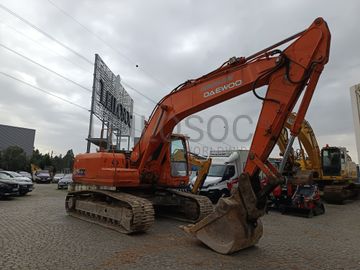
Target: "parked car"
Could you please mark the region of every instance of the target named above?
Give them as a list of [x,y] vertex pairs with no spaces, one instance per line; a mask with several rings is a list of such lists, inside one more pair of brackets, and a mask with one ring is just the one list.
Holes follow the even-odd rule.
[[20,174],[16,172],[10,171],[0,171],[0,174],[6,175],[15,180],[19,182],[19,194],[21,195],[25,195],[30,192],[34,189],[34,186],[32,181],[30,178],[23,176]]
[[50,183],[52,180],[52,178],[48,170],[42,170],[40,171],[36,171],[34,175],[34,181],[37,183]]
[[59,180],[58,185],[58,189],[60,189],[67,188],[69,184],[71,184],[73,182],[72,178],[72,174],[65,174],[65,176],[61,179]]
[[[19,194],[20,186],[19,188],[20,184],[17,180],[15,180],[6,174],[0,172],[0,183],[3,187],[4,192],[4,196],[18,195]],[[11,188],[8,188],[9,187]]]
[[28,172],[24,171],[18,171],[19,174],[25,177],[29,177],[27,178],[32,179],[32,174]]
[[2,182],[1,183],[1,178],[0,181],[0,199],[4,198],[5,197],[13,195],[17,195],[19,190],[19,185],[17,184],[10,184]]
[[53,178],[52,182],[54,183],[58,183],[60,179],[61,179],[66,175],[63,173],[57,173]]

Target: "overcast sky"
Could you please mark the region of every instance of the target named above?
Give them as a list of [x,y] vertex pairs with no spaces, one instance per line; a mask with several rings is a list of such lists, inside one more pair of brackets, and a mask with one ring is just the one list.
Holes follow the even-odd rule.
[[[319,16],[323,17],[328,23],[332,36],[330,59],[321,77],[306,118],[311,122],[321,147],[327,144],[347,147],[353,159],[357,161],[349,89],[352,85],[360,83],[360,59],[359,52],[360,36],[359,1],[217,1],[146,1],[134,0],[124,1],[16,0],[0,0],[0,15],[0,123],[36,129],[35,147],[44,152],[52,151],[56,154],[65,154],[68,149],[73,149],[75,153],[85,152],[89,114],[84,108],[90,108],[90,102],[92,82],[94,54],[98,53],[114,73],[120,75],[127,90],[134,100],[136,130],[141,128],[140,114],[148,117],[154,106],[153,100],[157,101],[173,88],[185,80],[198,77],[216,68],[232,56],[247,56],[306,28]],[[248,147],[250,142],[239,142],[233,137],[232,120],[239,115],[247,115],[253,120],[252,124],[247,121],[239,122],[237,133],[239,137],[246,138],[255,128],[261,104],[252,94],[248,93],[197,114],[205,120],[191,119],[200,129],[207,130],[207,119],[214,115],[222,115],[228,119],[229,134],[223,142],[213,142],[206,133],[200,143],[192,143],[191,147]],[[209,132],[219,138],[224,134],[225,124],[218,119],[213,121]],[[19,82],[14,77],[83,107],[72,105]],[[72,83],[20,56],[16,52],[77,83]],[[182,122],[181,131],[197,138],[199,134],[185,127]],[[137,91],[151,99],[146,98],[136,92]]]

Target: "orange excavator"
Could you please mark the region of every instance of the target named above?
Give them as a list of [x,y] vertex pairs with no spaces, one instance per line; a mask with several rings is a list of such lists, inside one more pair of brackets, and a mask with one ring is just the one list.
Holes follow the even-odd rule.
[[[302,123],[324,65],[328,62],[330,43],[330,33],[326,23],[322,18],[317,18],[309,28],[248,57],[233,57],[215,70],[197,79],[188,80],[177,87],[159,101],[145,126],[140,139],[131,152],[99,152],[76,155],[74,164],[73,183],[66,197],[65,205],[67,214],[126,233],[145,231],[154,223],[154,211],[164,211],[197,223],[182,227],[185,231],[196,237],[218,253],[228,254],[256,244],[262,235],[263,228],[260,218],[263,214],[268,194],[279,184],[283,182],[283,177],[267,160],[276,143],[285,122],[295,105],[299,102],[297,115],[291,130],[291,136],[284,155],[285,160]],[[251,92],[262,102],[262,107],[243,174],[239,177],[238,185],[232,189],[230,197],[220,199],[214,210],[207,197],[179,191],[179,187],[186,186],[189,182],[188,151],[189,147],[185,136],[171,134],[178,122],[190,115],[240,95]],[[263,189],[260,184],[259,175],[260,171],[264,172],[270,181]],[[255,89],[268,85],[265,96],[260,96]],[[183,157],[171,158],[177,152],[184,152]],[[279,50],[280,46],[290,43],[285,49]]]

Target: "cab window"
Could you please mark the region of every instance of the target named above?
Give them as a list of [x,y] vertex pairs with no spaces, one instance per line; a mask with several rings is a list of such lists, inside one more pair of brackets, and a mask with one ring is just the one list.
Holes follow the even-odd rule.
[[329,148],[331,149],[324,149],[322,152],[322,161],[323,173],[325,176],[340,175],[341,167],[341,155],[339,150],[337,149],[333,149]]
[[187,176],[188,174],[188,170],[187,157],[186,148],[183,140],[179,139],[173,139],[171,142],[170,156],[171,164],[171,176]]

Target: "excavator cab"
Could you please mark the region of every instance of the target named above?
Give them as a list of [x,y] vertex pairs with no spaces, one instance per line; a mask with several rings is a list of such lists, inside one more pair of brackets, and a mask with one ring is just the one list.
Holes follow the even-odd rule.
[[321,158],[323,173],[324,176],[340,176],[341,174],[341,164],[345,162],[345,158],[344,153],[341,153],[341,149],[337,147],[326,147],[321,150]]
[[188,176],[188,173],[187,144],[186,138],[183,136],[172,136],[170,146],[170,160],[171,176],[174,177],[184,176]]

